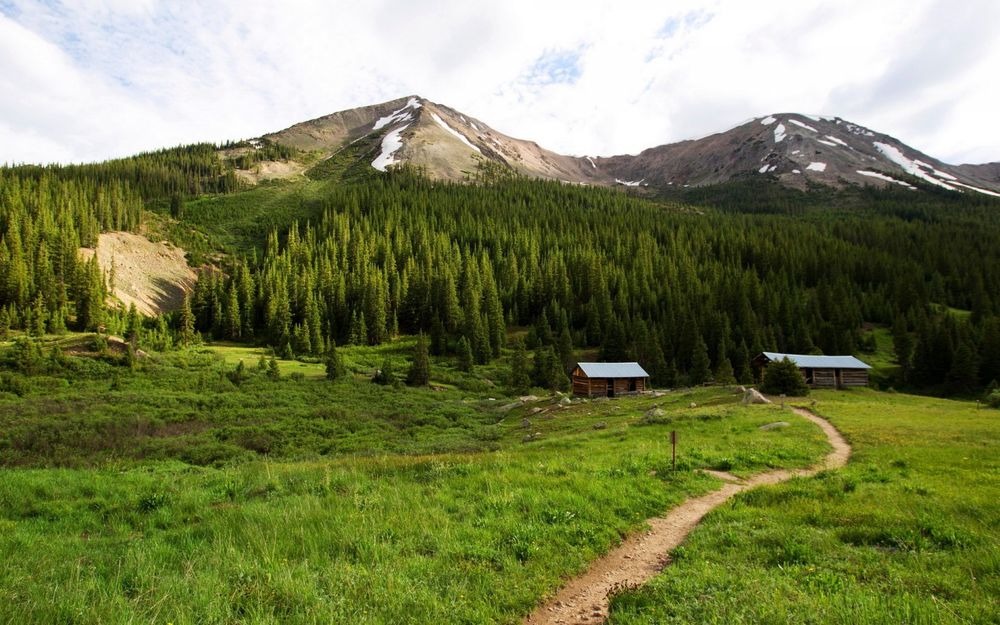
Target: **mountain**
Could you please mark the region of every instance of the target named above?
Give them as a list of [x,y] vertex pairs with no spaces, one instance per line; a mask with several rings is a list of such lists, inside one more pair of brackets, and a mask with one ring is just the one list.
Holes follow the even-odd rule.
[[730,130],[697,140],[687,141],[651,148],[638,154],[595,159],[600,168],[619,180],[662,188],[673,185],[696,186],[725,182],[737,178],[758,175],[769,176],[788,186],[805,188],[809,181],[833,186],[874,184],[913,187],[914,179],[930,185],[955,191],[972,190],[1000,197],[1000,178],[995,166],[951,166],[906,145],[897,139],[839,118],[785,113],[754,119]]
[[410,96],[380,104],[344,111],[295,125],[262,138],[299,149],[332,155],[347,147],[374,135],[377,139],[363,156],[370,159],[371,167],[382,170],[391,165],[404,162],[423,167],[433,178],[461,181],[477,168],[477,158],[501,163],[526,176],[601,184],[609,183],[606,176],[600,175],[585,159],[560,155],[542,148],[536,143],[510,137],[493,129],[484,122],[418,96]]
[[[301,123],[260,138],[315,154],[326,160],[352,147],[356,158],[379,170],[404,162],[423,168],[433,178],[462,181],[475,171],[479,160],[493,161],[523,175],[581,184],[664,189],[715,184],[748,177],[765,176],[789,187],[806,188],[811,182],[826,185],[929,186],[956,191],[972,191],[1000,197],[1000,163],[952,166],[925,154],[892,137],[837,117],[784,113],[757,118],[726,131],[701,138],[649,148],[635,155],[596,157],[562,155],[540,147],[537,143],[507,136],[478,119],[418,96],[410,96],[383,103],[344,111]],[[256,168],[276,175],[300,173],[305,169],[264,163]]]

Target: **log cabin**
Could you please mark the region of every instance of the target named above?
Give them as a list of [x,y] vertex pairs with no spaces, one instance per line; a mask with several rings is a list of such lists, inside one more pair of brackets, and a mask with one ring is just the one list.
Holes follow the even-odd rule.
[[770,363],[787,358],[797,365],[807,384],[813,388],[842,388],[867,386],[869,381],[868,371],[871,366],[850,355],[835,356],[790,354],[763,352],[752,360],[759,379],[763,378],[764,371]]
[[573,389],[574,395],[588,397],[614,397],[624,395],[635,394],[645,391],[648,386],[649,374],[636,362],[598,363],[590,363],[582,362],[577,364],[572,373]]

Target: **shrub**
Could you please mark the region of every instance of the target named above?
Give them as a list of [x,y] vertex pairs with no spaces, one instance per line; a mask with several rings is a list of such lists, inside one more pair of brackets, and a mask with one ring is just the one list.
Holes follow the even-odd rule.
[[387,357],[383,362],[381,367],[377,369],[372,379],[372,382],[382,385],[395,385],[397,381],[392,366],[392,361]]
[[1000,408],[1000,390],[995,390],[986,397],[985,401],[988,406],[995,408]]
[[796,364],[786,357],[781,360],[770,363],[766,368],[760,390],[767,394],[783,394],[793,396],[803,396],[808,395],[809,389],[803,377]]

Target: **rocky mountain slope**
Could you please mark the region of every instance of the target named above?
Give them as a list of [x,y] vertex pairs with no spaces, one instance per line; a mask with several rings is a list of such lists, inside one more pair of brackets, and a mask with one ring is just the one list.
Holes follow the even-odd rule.
[[380,137],[376,150],[370,153],[372,167],[383,171],[389,166],[403,162],[423,167],[432,177],[451,180],[461,180],[476,169],[477,159],[487,159],[503,164],[524,175],[578,182],[608,183],[585,159],[560,155],[542,148],[533,142],[515,139],[493,129],[481,121],[415,95],[380,104],[341,112],[298,124],[263,138],[304,150],[314,150],[328,155],[372,135]]
[[477,119],[415,95],[380,104],[343,111],[292,126],[263,138],[328,158],[361,141],[368,142],[359,155],[378,171],[403,162],[421,167],[432,177],[449,180],[467,180],[481,159],[493,161],[524,175],[581,184],[616,185],[657,189],[706,185],[762,175],[791,187],[804,188],[810,183],[840,186],[851,184],[917,188],[922,185],[962,192],[975,192],[1000,197],[1000,163],[952,166],[920,152],[894,138],[839,118],[785,113],[755,119],[729,130],[699,139],[653,147],[638,154],[606,157],[566,156],[544,149],[534,142],[511,138]]

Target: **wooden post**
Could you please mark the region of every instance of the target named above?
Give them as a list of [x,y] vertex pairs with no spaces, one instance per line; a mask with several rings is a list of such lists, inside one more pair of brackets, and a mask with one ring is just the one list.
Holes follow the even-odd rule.
[[672,470],[676,472],[676,455],[677,435],[677,431],[671,431],[672,457]]

